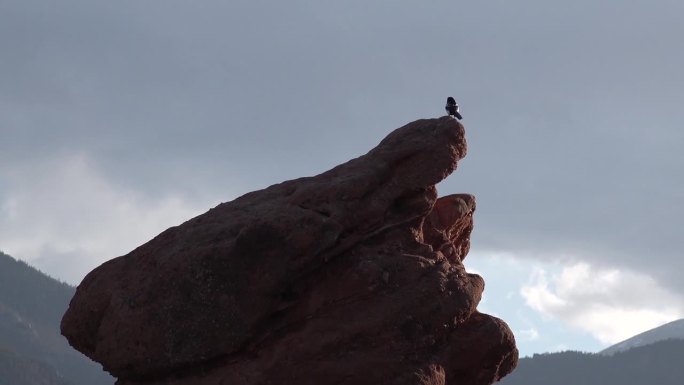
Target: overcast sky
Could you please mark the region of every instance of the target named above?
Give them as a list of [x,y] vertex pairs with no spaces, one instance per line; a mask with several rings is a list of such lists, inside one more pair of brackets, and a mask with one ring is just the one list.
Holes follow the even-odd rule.
[[416,119],[441,116],[446,96],[453,95],[462,107],[470,150],[457,172],[439,186],[440,193],[470,192],[479,198],[473,244],[466,266],[482,274],[488,284],[482,309],[502,317],[513,327],[523,354],[562,349],[595,350],[684,315],[682,232],[684,225],[684,133],[680,124],[684,91],[684,2],[677,0],[584,0],[558,2],[537,0],[470,2],[438,1],[191,1],[0,0],[0,249],[74,285],[101,262],[126,253],[164,229],[247,192],[296,177],[316,174],[369,150],[391,130]]

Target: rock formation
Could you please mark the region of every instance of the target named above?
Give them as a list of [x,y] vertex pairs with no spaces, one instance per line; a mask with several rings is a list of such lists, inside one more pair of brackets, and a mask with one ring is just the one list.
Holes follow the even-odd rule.
[[480,276],[466,272],[462,262],[468,252],[475,200],[471,195],[450,195],[438,199],[435,184],[451,174],[467,151],[463,126],[451,117],[415,121],[392,132],[371,152],[316,176],[287,181],[222,204],[178,226],[169,229],[127,255],[108,261],[87,275],[79,287],[62,322],[62,332],[76,349],[102,364],[123,385],[399,384],[489,385],[510,372],[517,364],[517,351],[512,333],[503,321],[476,311],[485,283]]

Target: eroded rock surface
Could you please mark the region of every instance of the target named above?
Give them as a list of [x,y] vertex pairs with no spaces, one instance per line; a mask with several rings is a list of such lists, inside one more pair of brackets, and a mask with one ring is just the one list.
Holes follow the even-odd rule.
[[369,153],[316,176],[289,181],[244,195],[166,231],[125,256],[111,260],[89,273],[80,285],[62,322],[62,331],[72,345],[119,378],[119,385],[396,384],[490,384],[510,372],[518,361],[513,335],[503,321],[476,311],[485,283],[480,276],[467,273],[462,263],[469,248],[475,197],[461,193],[437,199],[435,184],[453,172],[466,150],[463,125],[448,117],[415,121],[394,131]]

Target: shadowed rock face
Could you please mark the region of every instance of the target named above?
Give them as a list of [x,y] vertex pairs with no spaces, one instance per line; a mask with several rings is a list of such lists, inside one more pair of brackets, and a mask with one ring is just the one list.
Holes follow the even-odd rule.
[[445,118],[416,121],[394,131],[369,153],[316,176],[289,181],[241,196],[165,232],[125,256],[111,260],[89,273],[80,285],[62,322],[62,331],[72,345],[119,378],[119,385],[260,384],[491,384],[514,369],[518,357],[513,336],[503,321],[476,311],[485,283],[480,276],[467,273],[461,263],[468,251],[475,197],[463,194],[437,198],[435,184],[450,174],[467,151],[463,128],[455,119]]

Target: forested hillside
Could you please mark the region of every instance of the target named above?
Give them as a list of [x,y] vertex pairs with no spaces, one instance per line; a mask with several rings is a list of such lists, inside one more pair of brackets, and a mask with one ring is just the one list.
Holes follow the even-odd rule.
[[56,369],[42,362],[19,356],[15,353],[0,348],[0,385],[69,385]]
[[50,277],[32,267],[5,254],[0,251],[0,385],[112,385],[114,379],[102,371],[101,367],[70,347],[59,331],[60,321],[74,292],[74,288]]
[[569,352],[535,355],[530,358],[524,358],[520,360],[518,368],[511,374],[503,379],[499,384],[506,385],[650,385],[654,384],[663,385],[680,385],[684,383],[684,340],[665,340],[653,344],[635,348],[610,356],[577,352]]

